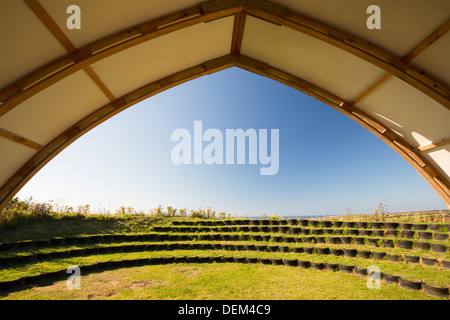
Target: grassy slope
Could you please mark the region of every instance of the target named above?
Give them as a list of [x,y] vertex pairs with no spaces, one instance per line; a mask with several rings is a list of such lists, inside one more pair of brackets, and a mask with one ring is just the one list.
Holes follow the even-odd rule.
[[139,267],[109,271],[82,277],[80,290],[68,290],[65,281],[61,281],[51,286],[35,288],[11,294],[6,299],[158,299],[192,299],[197,300],[220,299],[228,300],[233,299],[276,299],[288,300],[297,299],[321,299],[325,300],[340,299],[371,300],[402,299],[434,299],[421,292],[412,292],[396,286],[387,284],[383,282],[379,290],[367,288],[365,279],[337,272],[320,271],[280,266],[253,265],[226,263],[224,264],[179,264]]
[[141,215],[119,215],[115,216],[107,215],[88,215],[66,214],[57,214],[53,213],[43,220],[30,222],[13,229],[5,230],[0,230],[0,242],[12,242],[24,240],[34,240],[47,239],[55,237],[61,237],[95,234],[128,233],[149,232],[152,225],[158,225],[161,221],[153,217]]

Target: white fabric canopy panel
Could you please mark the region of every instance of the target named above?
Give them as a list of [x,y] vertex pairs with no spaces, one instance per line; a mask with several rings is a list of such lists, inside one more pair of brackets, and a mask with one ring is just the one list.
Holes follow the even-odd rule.
[[[405,55],[430,34],[449,19],[450,3],[446,0],[375,0],[345,0],[338,3],[334,0],[282,0],[275,1],[307,16],[353,34],[374,44],[379,47],[389,51],[400,57]],[[366,21],[369,15],[364,13],[370,5],[376,5],[380,7],[382,24],[381,29],[371,30],[366,27]]]
[[[201,1],[183,0],[158,1],[152,0],[129,0],[126,2],[123,0],[77,0],[76,2],[72,0],[41,0],[40,2],[44,8],[54,19],[60,29],[64,31],[67,36],[77,49],[115,33],[148,21],[160,17],[185,9],[198,5]],[[82,28],[70,30],[66,28],[66,22],[68,15],[60,13],[65,13],[67,8],[73,4],[78,5],[82,11]]]
[[163,37],[157,38],[116,54],[92,65],[94,70],[117,98],[135,89],[174,73],[209,60],[229,53],[233,27],[233,18],[229,17],[205,24],[200,24],[180,30]]
[[33,12],[23,1],[9,0],[2,0],[0,4],[0,38],[2,42],[2,47],[8,50],[3,49],[1,53],[0,74],[0,87],[2,88],[26,75],[32,71],[50,62],[67,53],[64,48]]
[[248,17],[246,23],[241,53],[265,62],[324,88],[344,99],[349,100],[356,96],[383,74],[383,70],[351,54],[324,42],[291,29],[274,25],[259,19]]
[[[353,119],[388,144],[416,169],[450,207],[450,60],[450,2],[446,0],[345,0],[341,1],[329,0],[214,0],[205,2],[181,0],[166,1],[160,0],[76,0],[2,0],[0,4],[0,36],[4,49],[0,54],[0,150],[4,156],[0,158],[0,210],[25,185],[28,180],[62,150],[91,129],[136,103],[183,82],[234,66],[240,67],[288,85],[314,97]],[[382,29],[369,30],[366,26],[368,5],[377,5],[381,8]],[[79,5],[81,15],[81,29],[69,30],[65,24],[69,15],[66,11],[71,4]]]
[[85,72],[81,70],[53,85],[30,98],[0,118],[0,127],[43,145],[47,144],[61,133],[72,125],[97,109],[101,106],[108,103],[108,99]]

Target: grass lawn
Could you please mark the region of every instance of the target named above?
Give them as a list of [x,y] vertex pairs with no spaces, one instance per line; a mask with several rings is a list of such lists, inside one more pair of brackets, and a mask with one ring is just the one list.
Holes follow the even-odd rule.
[[[259,264],[225,263],[199,264],[175,263],[164,265],[152,265],[124,268],[82,275],[80,290],[69,290],[65,280],[46,286],[35,287],[2,295],[0,299],[9,300],[30,300],[34,299],[59,300],[119,299],[123,300],[158,299],[207,300],[401,300],[430,300],[437,299],[422,291],[410,291],[398,286],[381,281],[381,289],[368,289],[365,278],[338,272]],[[399,275],[404,279],[415,281],[422,280],[439,287],[447,287],[450,283],[450,271],[442,267],[381,260],[318,254],[246,251],[212,250],[181,249],[164,251],[165,249],[153,251],[118,252],[54,258],[42,261],[0,267],[0,281],[17,279],[23,276],[66,269],[69,265],[86,265],[104,261],[166,256],[224,256],[299,259],[305,261],[354,265],[360,268],[377,265],[383,273]],[[52,213],[41,220],[29,221],[11,228],[0,230],[0,243],[102,234],[145,233],[154,233],[153,226],[171,226],[171,219],[139,215],[89,215]],[[435,258],[449,261],[450,252],[442,253],[417,249],[409,250],[396,248],[375,247],[368,245],[317,243],[283,244],[292,247],[311,247],[350,248]],[[120,242],[92,244],[67,244],[39,247],[25,247],[0,252],[0,258],[73,249],[124,245],[133,243],[137,245],[145,242]],[[246,233],[240,232],[240,241],[218,241],[231,244],[255,244],[274,245],[278,243],[252,240]],[[186,243],[212,243],[201,239],[202,234],[217,233],[212,231],[205,232],[193,230],[195,237]],[[450,244],[450,239],[443,241],[430,240],[434,243]],[[182,234],[170,230],[171,235]],[[279,236],[288,234],[270,233]]]
[[424,293],[409,291],[395,285],[391,285],[381,281],[381,289],[368,289],[365,279],[339,272],[321,271],[281,266],[225,263],[215,264],[181,264],[146,266],[106,271],[81,277],[81,289],[68,290],[66,281],[60,281],[50,286],[34,288],[10,294],[2,299],[23,299],[68,300],[105,299],[136,300],[142,299],[231,300],[237,299],[252,300],[256,299],[260,300],[333,300],[337,299],[362,300],[382,300],[397,299],[430,300],[435,299]]

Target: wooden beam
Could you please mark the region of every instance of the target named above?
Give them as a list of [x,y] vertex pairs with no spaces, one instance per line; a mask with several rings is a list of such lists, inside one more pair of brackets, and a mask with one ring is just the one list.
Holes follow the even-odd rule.
[[116,99],[116,97],[114,95],[105,84],[101,79],[95,72],[92,68],[91,66],[88,66],[83,68],[87,73],[90,77],[102,91],[108,98],[111,101],[115,101]]
[[374,119],[349,103],[324,89],[286,72],[275,68],[261,61],[242,55],[232,54],[208,61],[153,82],[129,93],[98,109],[62,133],[35,155],[14,174],[0,189],[0,211],[15,194],[44,166],[60,152],[84,134],[110,118],[131,106],[147,98],[187,81],[231,67],[237,66],[267,77],[287,85],[307,94],[332,107],[360,124],[388,144],[391,148],[397,152],[421,174],[431,185],[447,204],[450,204],[450,185],[439,173],[435,168],[419,155],[414,153],[411,147],[394,132],[386,129]]
[[[409,62],[416,57],[436,41],[447,33],[450,29],[450,20],[448,20],[439,27],[422,41],[402,58],[402,61]],[[371,85],[352,101],[352,104],[357,104],[372,92],[380,86],[392,76],[389,72],[380,77],[377,81]]]
[[4,129],[0,128],[0,136],[9,140],[23,145],[29,147],[38,151],[44,150],[44,146],[21,136]]
[[69,53],[75,53],[77,50],[73,44],[48,13],[41,5],[38,0],[24,0],[29,7],[38,17],[46,26],[53,34]]
[[233,31],[232,42],[231,47],[230,54],[240,54],[242,45],[244,31],[245,27],[246,15],[242,13],[239,13],[235,15],[235,17]]
[[427,145],[421,146],[413,149],[416,151],[422,152],[427,151],[429,151],[446,145],[450,144],[450,137],[446,137],[448,138],[444,138],[436,142],[433,142]]
[[429,47],[435,42],[447,33],[450,29],[450,20],[448,20],[445,22],[421,42],[407,54],[402,58],[403,61],[408,62],[409,62]]
[[386,73],[380,77],[377,81],[372,84],[355,98],[351,102],[351,104],[356,105],[371,93],[375,91],[378,88],[390,78],[391,78],[392,74],[388,73]]

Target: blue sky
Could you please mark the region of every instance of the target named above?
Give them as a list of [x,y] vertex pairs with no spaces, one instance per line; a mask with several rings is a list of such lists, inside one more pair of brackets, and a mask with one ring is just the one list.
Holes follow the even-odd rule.
[[[71,206],[90,204],[94,211],[98,208],[114,210],[122,205],[146,211],[159,205],[190,209],[207,208],[240,216],[259,216],[264,213],[285,216],[291,215],[346,214],[346,209],[350,207],[352,214],[372,213],[382,201],[390,212],[438,209],[445,209],[444,203],[416,171],[382,141],[356,123],[335,110],[293,89],[268,79],[237,68],[231,68],[181,85],[139,103],[87,133],[62,152],[37,174],[17,195],[22,199],[31,196],[40,201],[55,200]],[[177,143],[170,140],[173,130],[184,128],[193,133],[194,121],[202,121],[204,131],[210,128],[218,129],[225,135],[225,129],[279,129],[279,171],[275,176],[259,175],[261,164],[222,165],[175,165],[171,159],[171,150]]]

